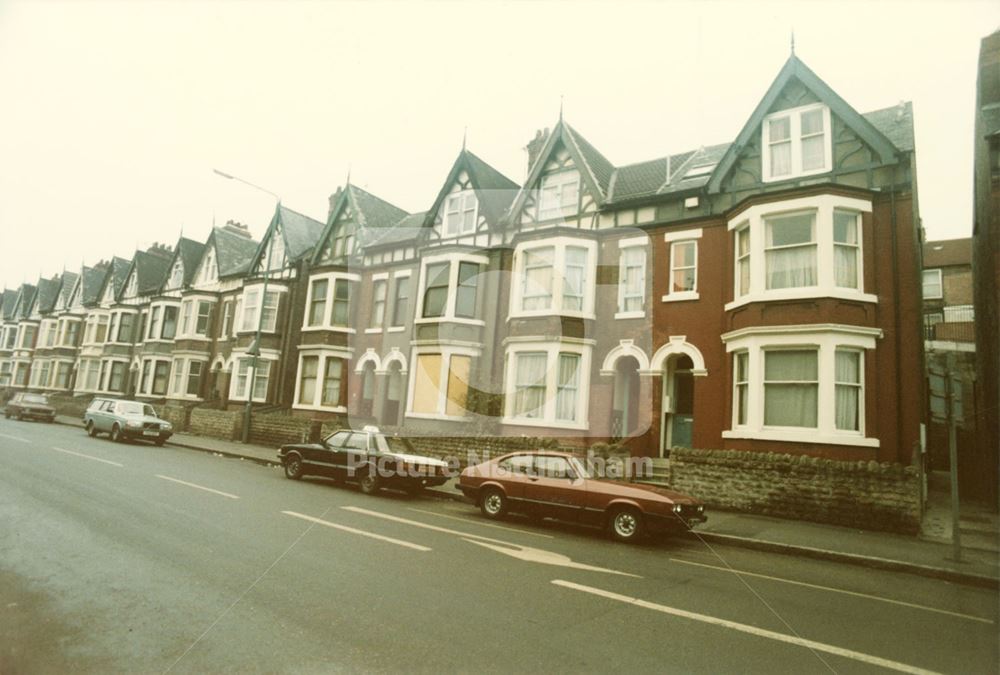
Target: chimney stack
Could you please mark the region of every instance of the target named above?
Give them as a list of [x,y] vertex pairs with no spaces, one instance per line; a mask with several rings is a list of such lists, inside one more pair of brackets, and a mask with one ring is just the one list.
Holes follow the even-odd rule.
[[251,237],[248,226],[239,222],[232,220],[228,220],[222,229],[230,233],[235,234],[250,239]]

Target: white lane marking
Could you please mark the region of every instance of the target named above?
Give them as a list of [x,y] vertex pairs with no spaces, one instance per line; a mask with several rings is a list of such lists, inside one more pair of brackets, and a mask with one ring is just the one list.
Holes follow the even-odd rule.
[[438,517],[445,518],[483,527],[489,527],[497,529],[510,531],[550,539],[555,539],[552,535],[515,528],[498,525],[491,523],[482,522],[465,517],[452,516],[438,513],[426,510],[408,507],[408,510]]
[[583,592],[647,609],[678,617],[709,624],[752,635],[827,653],[833,655],[892,670],[917,675],[933,675],[934,672],[899,662],[815,641],[809,640],[707,615],[696,613],[643,600],[600,589],[562,580],[551,580],[552,584],[562,587]]
[[292,511],[282,511],[282,513],[314,523],[351,533],[394,544],[405,547],[424,552],[433,550],[428,547],[362,530],[342,525]]
[[239,499],[239,496],[185,481],[167,476],[156,474],[156,477],[169,481],[215,494],[232,499]]
[[[576,563],[566,556],[556,553],[524,546],[501,540],[442,527],[366,509],[352,506],[346,506],[342,509],[412,526],[457,536],[470,543],[474,543],[522,560],[547,564],[560,565],[573,568],[617,574],[639,578],[643,577],[628,573]],[[489,542],[500,546],[491,546],[482,542]]]
[[708,568],[729,573],[765,579],[795,585],[869,599],[922,610],[939,613],[988,624],[994,624],[992,620],[980,617],[888,598],[884,597],[798,581],[756,573],[674,558],[670,558],[670,561],[689,565]]
[[0,433],[0,437],[6,438],[12,440],[24,443],[31,443],[28,439],[23,438]]
[[465,538],[465,541],[481,546],[524,561],[566,567],[588,571],[601,572],[636,578],[642,578],[637,575],[619,571],[575,562],[567,556],[557,553],[529,547],[518,547],[514,549]]
[[123,468],[123,464],[116,462],[74,451],[53,446],[52,449],[56,451],[88,459]]

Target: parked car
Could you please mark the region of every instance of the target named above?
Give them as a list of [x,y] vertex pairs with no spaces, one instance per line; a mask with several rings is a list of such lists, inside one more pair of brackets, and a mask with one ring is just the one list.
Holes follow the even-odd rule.
[[299,479],[306,475],[324,476],[340,480],[357,481],[365,494],[372,494],[384,487],[399,489],[412,493],[420,492],[424,487],[440,485],[448,480],[446,462],[416,454],[411,444],[406,439],[384,435],[377,427],[367,426],[362,431],[340,430],[315,444],[289,444],[281,447],[277,455],[289,479]]
[[160,447],[172,436],[172,424],[159,418],[151,405],[136,401],[119,400],[106,398],[95,398],[87,409],[83,416],[84,425],[88,434],[94,438],[100,433],[108,433],[112,441],[119,442],[136,439],[153,442]]
[[14,418],[18,420],[27,419],[39,420],[52,423],[56,414],[55,409],[49,405],[48,398],[42,394],[19,392],[6,404],[4,415],[7,419]]
[[465,469],[460,476],[458,488],[468,497],[474,500],[486,517],[496,520],[508,513],[519,513],[603,527],[618,541],[635,541],[647,533],[678,533],[707,520],[703,505],[692,497],[650,485],[596,478],[583,460],[571,454],[544,451],[512,453]]

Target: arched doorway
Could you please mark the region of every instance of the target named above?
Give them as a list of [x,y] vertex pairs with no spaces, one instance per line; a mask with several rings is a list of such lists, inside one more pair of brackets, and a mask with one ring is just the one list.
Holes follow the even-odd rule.
[[661,434],[660,455],[667,458],[672,447],[691,447],[694,421],[694,363],[689,355],[677,352],[664,360]]
[[612,427],[611,432],[612,438],[616,441],[629,436],[638,428],[639,412],[639,371],[640,365],[636,358],[629,356],[623,356],[615,363],[612,418],[611,423]]
[[386,375],[385,397],[382,412],[382,425],[395,426],[401,423],[400,416],[403,387],[403,378],[400,362],[393,361],[389,365]]

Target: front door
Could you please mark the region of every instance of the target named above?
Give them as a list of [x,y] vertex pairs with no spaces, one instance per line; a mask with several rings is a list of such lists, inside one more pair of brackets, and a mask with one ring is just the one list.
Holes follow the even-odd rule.
[[669,456],[669,449],[675,447],[691,447],[693,431],[693,409],[694,391],[693,364],[688,356],[680,356],[671,360],[664,375],[663,416],[661,430],[661,457]]

